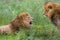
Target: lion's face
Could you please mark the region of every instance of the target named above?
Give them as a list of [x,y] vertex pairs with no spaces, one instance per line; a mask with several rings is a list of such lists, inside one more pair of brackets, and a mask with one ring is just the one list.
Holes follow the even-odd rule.
[[19,22],[20,25],[24,27],[28,27],[28,28],[32,26],[33,18],[26,12],[22,12],[24,13],[19,14],[17,18],[18,18]]
[[23,17],[23,24],[25,27],[29,27],[32,26],[33,19],[29,14],[25,14]]
[[48,2],[44,4],[44,15],[49,18],[51,18],[52,14],[53,16],[57,7],[58,9],[60,7],[59,4],[51,2]]
[[51,13],[53,10],[55,5],[53,5],[53,4],[49,2],[50,3],[45,3],[44,6],[44,15],[49,18],[50,18],[52,14]]

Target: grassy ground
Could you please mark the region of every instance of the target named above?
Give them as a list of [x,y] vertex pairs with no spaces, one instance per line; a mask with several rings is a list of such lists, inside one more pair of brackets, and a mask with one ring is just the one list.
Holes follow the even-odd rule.
[[[4,25],[9,23],[12,19],[16,17],[16,15],[20,13],[25,11],[26,13],[26,11],[29,12],[34,19],[34,21],[33,25],[31,29],[24,29],[26,28],[20,29],[20,31],[15,35],[0,35],[0,40],[60,40],[60,32],[59,34],[58,30],[56,30],[52,23],[45,17],[43,15],[43,6],[44,0],[0,0],[0,25]],[[53,31],[53,32],[52,33],[52,31]]]

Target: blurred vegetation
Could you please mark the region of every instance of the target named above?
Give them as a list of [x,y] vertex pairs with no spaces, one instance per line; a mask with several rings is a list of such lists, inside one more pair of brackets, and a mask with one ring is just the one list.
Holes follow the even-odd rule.
[[4,25],[8,24],[11,20],[15,18],[16,16],[17,15],[22,12],[29,12],[34,19],[34,22],[32,27],[30,28],[32,29],[24,29],[26,28],[20,29],[20,31],[15,35],[0,35],[0,40],[60,40],[60,33],[54,26],[50,21],[50,20],[45,17],[44,17],[43,13],[44,9],[43,11],[43,5],[45,1],[46,0],[0,0],[0,25]]
[[60,0],[45,0],[45,2],[55,2],[60,3]]

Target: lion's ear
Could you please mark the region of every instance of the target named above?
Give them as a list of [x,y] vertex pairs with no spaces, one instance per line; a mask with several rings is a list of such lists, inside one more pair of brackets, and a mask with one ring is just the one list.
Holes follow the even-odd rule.
[[18,15],[17,18],[18,19],[22,20],[24,18],[22,16]]
[[23,20],[23,16],[18,17]]
[[27,16],[30,14],[26,13],[26,17]]
[[49,5],[48,8],[51,9],[54,7],[51,5]]
[[52,9],[56,6],[55,5],[53,2],[45,2],[44,7],[45,5],[48,9]]

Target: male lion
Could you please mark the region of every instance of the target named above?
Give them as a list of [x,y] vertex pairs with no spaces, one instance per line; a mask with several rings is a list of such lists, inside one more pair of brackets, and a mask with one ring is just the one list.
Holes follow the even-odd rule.
[[49,18],[54,25],[57,26],[58,29],[60,25],[60,4],[52,2],[46,2],[44,5],[44,15]]
[[21,13],[18,15],[17,16],[14,20],[9,23],[8,25],[0,26],[0,32],[1,34],[5,33],[10,34],[12,33],[15,34],[15,31],[19,29],[21,27],[23,27],[30,28],[32,24],[33,20],[31,16],[26,12],[22,12],[24,13]]

